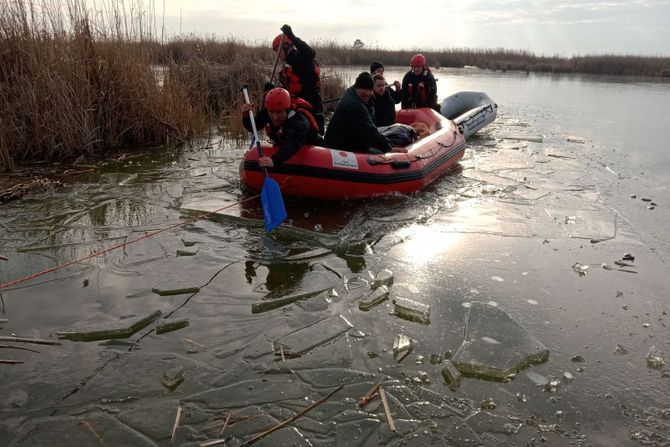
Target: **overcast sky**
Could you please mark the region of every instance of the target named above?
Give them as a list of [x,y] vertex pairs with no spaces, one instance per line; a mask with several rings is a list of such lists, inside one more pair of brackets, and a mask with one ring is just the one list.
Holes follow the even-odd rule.
[[[319,41],[334,41],[349,44],[360,38],[366,46],[393,49],[498,48],[528,50],[539,55],[559,55],[563,56],[610,53],[670,56],[670,0],[609,0],[605,1],[575,0],[463,0],[459,1],[437,0],[410,1],[406,0],[332,0],[328,1],[312,0],[279,1],[259,0],[165,0],[165,25],[168,36],[178,34],[181,26],[181,32],[224,37],[231,36],[254,42],[270,41],[278,32],[283,23],[291,24],[296,35],[311,43]],[[163,10],[163,0],[154,0],[159,23]]]

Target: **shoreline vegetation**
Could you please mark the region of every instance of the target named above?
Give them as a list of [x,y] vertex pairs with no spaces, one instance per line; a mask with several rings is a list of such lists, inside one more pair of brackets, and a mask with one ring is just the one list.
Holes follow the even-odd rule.
[[[194,36],[179,36],[162,43],[151,0],[146,8],[130,7],[122,2],[108,2],[103,10],[88,11],[84,0],[71,0],[67,2],[27,1],[6,1],[0,13],[0,171],[10,171],[17,165],[46,160],[87,162],[114,154],[118,150],[188,142],[223,123],[218,129],[236,136],[242,132],[238,112],[241,101],[240,86],[247,82],[253,99],[261,96],[263,83],[269,79],[275,55],[266,43],[252,44],[233,38],[223,40]],[[670,58],[637,56],[599,55],[567,58],[538,56],[528,52],[511,50],[447,49],[424,52],[431,67],[476,67],[490,70],[670,77]],[[351,65],[364,66],[377,59],[389,66],[405,66],[416,50],[394,50],[353,47],[333,42],[312,42],[322,69],[322,98],[338,98],[346,87],[342,75],[332,68]]]

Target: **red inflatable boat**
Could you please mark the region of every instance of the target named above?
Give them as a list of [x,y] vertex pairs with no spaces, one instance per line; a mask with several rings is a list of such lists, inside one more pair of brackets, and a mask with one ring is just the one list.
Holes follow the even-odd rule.
[[[369,197],[397,192],[405,194],[421,190],[458,162],[464,153],[465,139],[455,124],[430,108],[400,110],[397,114],[397,122],[405,124],[420,122],[426,124],[431,133],[407,147],[407,153],[389,153],[378,155],[351,152],[317,146],[304,146],[286,162],[269,170],[269,175],[278,182],[283,195],[332,199],[349,199]],[[247,152],[240,168],[242,181],[251,188],[260,191],[264,181],[264,171],[259,167],[257,150],[253,148]],[[264,144],[263,149],[264,155],[273,155],[277,149]]]

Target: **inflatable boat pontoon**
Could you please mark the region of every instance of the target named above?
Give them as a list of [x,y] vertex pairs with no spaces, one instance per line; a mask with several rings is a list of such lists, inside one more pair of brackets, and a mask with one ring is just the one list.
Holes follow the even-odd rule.
[[493,102],[484,92],[463,91],[447,97],[442,101],[440,109],[441,114],[447,118],[453,120],[461,130],[466,140],[475,133],[494,121],[497,115],[497,104]]

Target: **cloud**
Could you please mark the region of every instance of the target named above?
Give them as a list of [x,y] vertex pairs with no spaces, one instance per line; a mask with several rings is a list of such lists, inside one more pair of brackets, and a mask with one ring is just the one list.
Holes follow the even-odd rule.
[[[180,15],[182,32],[208,36],[233,37],[252,42],[269,42],[278,32],[283,23],[290,23],[298,36],[311,43],[336,41],[347,45],[359,38],[369,46],[393,49],[494,48],[525,49],[539,54],[610,53],[669,54],[665,43],[670,41],[670,32],[665,25],[670,15],[670,0],[609,0],[605,1],[589,0],[470,0],[456,3],[439,0],[425,0],[419,5],[424,17],[417,19],[414,5],[404,0],[388,0],[382,3],[370,0],[343,0],[339,2],[314,0],[294,0],[290,2],[259,0],[250,3],[214,0],[192,0],[188,2],[166,0],[166,28],[170,36],[179,33]],[[157,14],[161,22],[162,6],[158,1]]]

